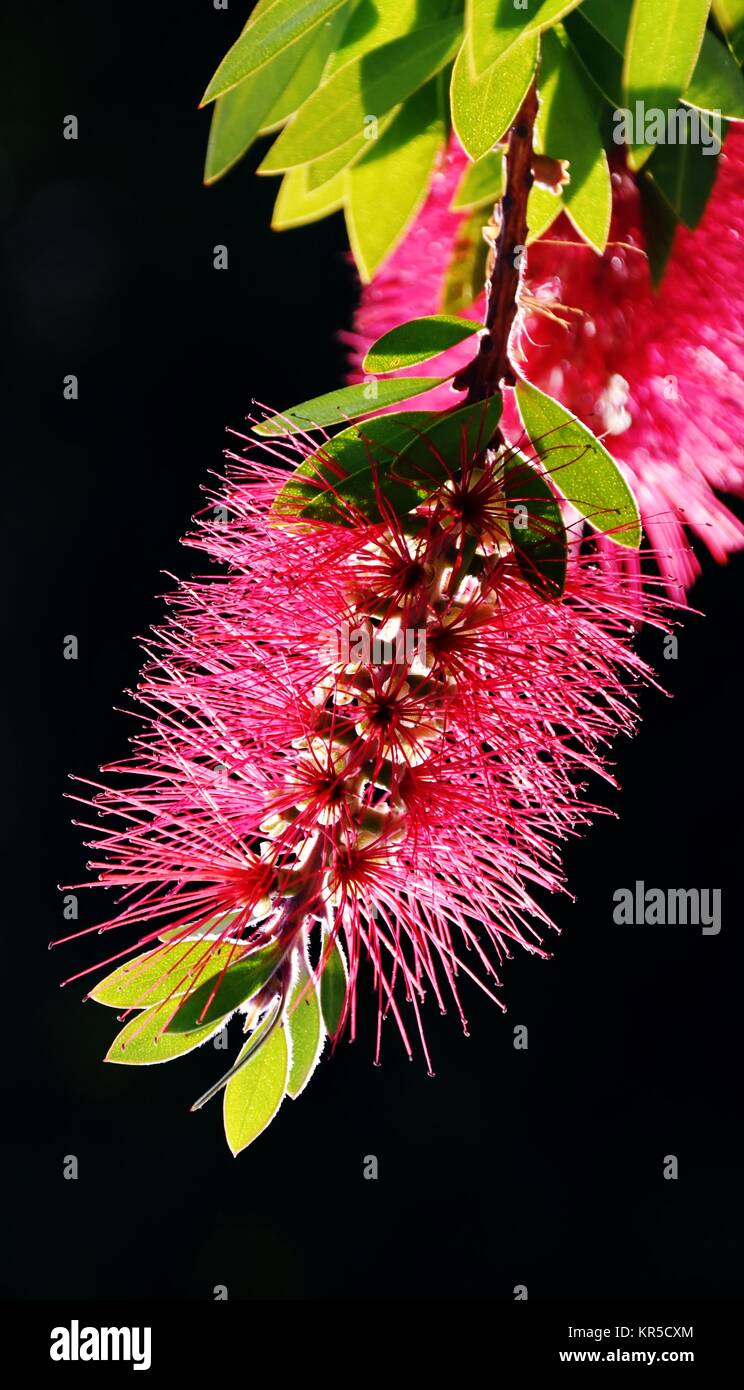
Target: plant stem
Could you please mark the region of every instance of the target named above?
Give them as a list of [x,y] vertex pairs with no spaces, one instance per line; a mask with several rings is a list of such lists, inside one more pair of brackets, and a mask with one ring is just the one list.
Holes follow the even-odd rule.
[[454,380],[455,388],[468,389],[467,404],[482,401],[496,393],[502,384],[513,385],[515,378],[508,354],[509,338],[516,313],[527,235],[527,202],[533,182],[533,132],[538,106],[536,79],[529,90],[510,132],[506,158],[506,189],[500,204],[500,218],[493,219],[499,228],[494,250],[493,265],[486,289],[487,303],[484,324],[487,331],[480,339],[479,353]]

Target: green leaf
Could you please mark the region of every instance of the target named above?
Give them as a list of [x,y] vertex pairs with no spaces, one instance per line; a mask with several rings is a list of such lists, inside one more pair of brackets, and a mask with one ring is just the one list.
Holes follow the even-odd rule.
[[483,292],[486,278],[489,245],[483,235],[484,217],[482,210],[477,210],[459,224],[454,238],[452,255],[447,267],[441,293],[440,306],[444,313],[456,315],[469,309]]
[[568,159],[570,182],[562,191],[563,206],[577,230],[600,255],[606,247],[612,211],[612,191],[609,167],[596,119],[594,102],[590,97],[584,77],[568,46],[551,32],[544,35],[540,85],[541,102],[537,122],[537,133],[541,152],[557,159]]
[[164,1063],[194,1050],[216,1034],[221,1028],[221,1021],[212,1022],[187,1034],[174,1034],[164,1031],[169,1015],[169,1006],[157,1006],[153,1008],[136,1014],[115,1037],[105,1058],[107,1062],[129,1065],[151,1065]]
[[391,467],[392,476],[421,486],[423,495],[428,496],[441,482],[457,474],[465,461],[472,460],[488,446],[501,417],[503,402],[499,392],[485,401],[467,405],[443,415],[421,436],[414,437]]
[[195,936],[139,955],[121,965],[95,986],[90,992],[90,997],[100,1004],[119,1009],[135,1008],[143,1009],[168,998],[184,994],[199,979],[212,977],[226,967],[231,960],[237,960],[243,948],[237,941],[221,945],[202,936]]
[[206,104],[234,87],[246,77],[264,68],[298,45],[305,51],[307,37],[321,24],[347,3],[347,0],[269,0],[258,4],[243,32],[222,61],[207,88],[201,104]]
[[[636,102],[641,102],[647,112],[653,107],[665,112],[674,107],[691,80],[701,47],[711,0],[666,0],[662,6],[658,0],[634,0],[626,43],[623,71],[625,105],[633,112]],[[631,168],[639,169],[652,152],[652,146],[634,145],[629,154]]]
[[377,119],[402,102],[448,63],[456,50],[460,32],[460,20],[454,17],[444,21],[429,25],[379,48],[338,70],[305,104],[275,143],[261,166],[264,172],[277,172],[321,158],[353,139],[363,136],[371,114]]
[[478,160],[487,154],[512,124],[521,106],[534,74],[538,55],[538,38],[533,35],[524,39],[499,58],[480,75],[476,73],[471,48],[467,39],[460,49],[452,72],[451,93],[452,120],[457,136],[471,159]]
[[744,61],[744,0],[713,0],[713,11],[730,48],[740,66]]
[[[646,167],[649,175],[675,215],[689,227],[694,229],[700,222],[715,182],[718,160],[708,152],[702,143],[683,143],[657,146]],[[706,117],[700,114],[701,127],[706,125]],[[684,116],[684,108],[679,109]]]
[[477,161],[468,165],[462,175],[450,206],[453,211],[474,209],[493,205],[503,194],[505,185],[503,152],[499,149],[488,152]]
[[167,1032],[179,1034],[200,1028],[204,1025],[225,1019],[240,1006],[252,998],[270,979],[281,959],[281,950],[274,944],[252,950],[250,955],[227,968],[221,977],[215,976],[205,981],[189,994],[167,1026]]
[[551,26],[579,4],[580,0],[531,0],[525,5],[517,7],[512,0],[466,0],[466,34],[477,75],[484,72],[525,36],[535,35],[545,28]]
[[544,234],[563,210],[563,203],[562,198],[539,186],[533,186],[529,195],[527,207],[527,215],[528,231],[527,242],[528,246]]
[[203,181],[208,185],[222,177],[248,150],[256,138],[275,99],[277,91],[289,80],[303,55],[303,48],[299,44],[279,57],[276,62],[249,77],[216,101],[212,115]]
[[[571,44],[585,72],[600,93],[614,110],[622,108],[624,103],[622,77],[624,37],[630,10],[620,16],[622,33],[619,48],[609,41],[605,35],[609,25],[595,26],[591,0],[585,0],[580,9],[567,16],[564,25]],[[609,0],[606,13],[601,11],[597,23],[614,16],[611,0]],[[624,6],[627,0],[619,0]]]
[[391,487],[387,473],[418,430],[425,430],[440,417],[436,412],[398,412],[375,417],[338,433],[295,470],[275,500],[271,517],[276,520],[286,517],[328,521],[335,524],[352,525],[359,512],[376,522],[382,520],[378,506],[375,482],[399,515],[406,515],[421,497],[410,485]]
[[[290,1056],[286,1032],[282,1026],[276,1026],[255,1053],[228,1083],[225,1089],[223,1108],[224,1129],[229,1147],[234,1156],[250,1145],[267,1127],[275,1116],[285,1096],[289,1072]],[[238,1060],[253,1044],[251,1038],[240,1052]]]
[[359,0],[345,29],[342,40],[329,64],[329,73],[333,73],[350,62],[357,60],[374,49],[413,32],[424,22],[428,24],[447,18],[452,8],[452,0],[400,0]]
[[446,131],[438,79],[434,79],[407,99],[387,130],[348,172],[346,215],[349,240],[361,279],[368,284],[381,265],[399,244],[425,201],[436,160],[445,143]]
[[390,330],[374,343],[364,358],[363,370],[374,374],[393,372],[434,358],[481,330],[482,325],[472,320],[446,315],[436,315],[410,320]]
[[340,9],[311,32],[311,42],[290,80],[283,84],[276,84],[275,89],[281,93],[263,120],[262,133],[274,130],[286,121],[290,115],[294,114],[320,84],[329,65],[329,61],[348,22],[351,0],[345,0]]
[[271,225],[274,230],[281,231],[315,222],[340,209],[343,205],[345,189],[345,179],[341,173],[315,191],[308,188],[308,171],[310,166],[301,166],[290,171],[283,177],[272,215]]
[[291,1040],[292,1057],[287,1092],[292,1099],[296,1099],[305,1088],[320,1058],[324,1041],[324,1031],[317,988],[311,982],[311,975],[305,955],[302,951],[298,956],[299,966],[296,981],[290,996],[286,1022]]
[[[566,28],[572,44],[592,80],[613,107],[622,108],[624,101],[622,71],[630,11],[628,0],[584,0],[582,7],[566,19]],[[742,115],[744,82],[740,71],[727,49],[711,31],[706,30],[691,80],[680,98],[685,104],[711,112],[719,112],[725,117],[736,118]]]
[[[351,168],[367,154],[372,140],[372,133],[365,132],[344,143],[330,154],[305,166],[307,173],[307,185],[310,192],[315,191],[334,179],[341,173]],[[395,108],[377,121],[375,139],[381,139],[398,113],[400,108]],[[262,166],[257,170],[259,174],[266,172]]]
[[637,504],[620,470],[603,444],[567,409],[520,377],[516,387],[516,396],[521,416],[534,450],[545,464],[546,470],[561,493],[597,530],[607,533],[610,539],[621,545],[636,548],[640,545],[641,529]]
[[676,232],[680,222],[649,176],[648,168],[640,172],[638,182],[645,247],[653,286],[657,289],[663,278],[673,247]]
[[729,51],[714,34],[706,30],[699,56],[692,79],[681,98],[684,103],[710,113],[719,112],[725,118],[744,119],[744,79],[740,69]]
[[512,456],[505,466],[505,493],[510,509],[509,522],[511,539],[521,572],[532,588],[544,598],[559,598],[564,591],[567,566],[567,538],[559,505],[547,481],[521,456]]
[[385,407],[424,393],[441,385],[446,378],[428,377],[406,377],[386,380],[364,382],[328,393],[301,403],[254,426],[254,433],[266,437],[275,437],[334,425],[363,416]]
[[[321,1004],[324,1024],[330,1038],[334,1039],[340,1027],[344,1010],[348,972],[345,958],[338,938],[336,938],[325,961],[320,982]],[[323,941],[323,953],[324,957],[328,944],[328,938],[324,932]]]

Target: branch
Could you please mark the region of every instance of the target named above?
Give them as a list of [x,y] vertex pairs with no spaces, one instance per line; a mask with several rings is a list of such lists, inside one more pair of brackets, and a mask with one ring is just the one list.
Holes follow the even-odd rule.
[[494,214],[494,224],[499,228],[494,247],[493,265],[486,289],[487,300],[484,324],[486,331],[480,339],[479,353],[454,381],[455,388],[468,389],[467,404],[484,400],[497,392],[503,384],[512,385],[516,379],[508,357],[509,338],[515,316],[527,235],[527,202],[533,182],[533,132],[538,106],[536,79],[529,90],[510,132],[506,157],[506,191]]

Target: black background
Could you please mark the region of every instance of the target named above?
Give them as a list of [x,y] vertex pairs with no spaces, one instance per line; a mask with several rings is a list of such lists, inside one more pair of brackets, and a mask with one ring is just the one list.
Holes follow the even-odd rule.
[[[209,1047],[171,1067],[138,1070],[100,1065],[116,1024],[110,1011],[80,1002],[81,988],[58,989],[59,980],[93,960],[98,938],[47,953],[47,941],[66,932],[56,884],[82,878],[85,854],[63,798],[70,770],[85,775],[126,750],[127,720],[112,710],[140,665],[132,636],[159,618],[165,571],[188,573],[192,557],[177,545],[225,442],[223,426],[241,427],[253,396],[280,408],[340,382],[345,358],[336,333],[350,322],[356,291],[340,218],[279,237],[267,230],[275,184],[251,177],[255,156],[210,191],[200,185],[209,114],[195,110],[200,93],[244,17],[236,2],[226,14],[202,3],[10,9],[4,83],[8,115],[0,155],[3,228],[8,457],[6,477],[4,800],[7,818],[3,937],[6,1159],[4,1292],[10,1297],[212,1297],[215,1285],[227,1285],[231,1299],[443,1295],[512,1298],[513,1285],[526,1283],[531,1297],[721,1297],[741,1292],[741,1176],[736,1134],[742,963],[736,895],[740,868],[741,560],[720,571],[708,561],[693,600],[708,616],[687,621],[676,662],[662,660],[660,638],[643,639],[674,699],[648,693],[640,736],[619,749],[623,790],[609,799],[620,820],[604,819],[568,852],[569,881],[578,898],[553,904],[564,932],[549,963],[521,957],[506,968],[507,1018],[474,994],[466,997],[472,1036],[431,1009],[428,1030],[437,1076],[408,1063],[392,1031],[381,1069],[372,1066],[371,999],[362,1038],[319,1069],[307,1093],[238,1161],[224,1144],[218,1104],[193,1117],[187,1108],[221,1066]],[[612,924],[612,892],[641,878],[653,886],[721,887],[724,930],[715,938],[692,928],[619,928]],[[63,401],[62,378],[79,375],[80,400]],[[97,899],[81,894],[81,926],[95,921]],[[514,1025],[529,1025],[529,1051],[512,1049]],[[229,271],[212,269],[212,247],[228,245]],[[63,116],[79,116],[78,142],[62,139]],[[663,1180],[664,1155],[679,1157],[679,1181]],[[378,1156],[380,1180],[363,1180],[363,1157]],[[63,660],[64,635],[78,635],[79,660]],[[63,1179],[64,1157],[78,1156],[79,1180]]]

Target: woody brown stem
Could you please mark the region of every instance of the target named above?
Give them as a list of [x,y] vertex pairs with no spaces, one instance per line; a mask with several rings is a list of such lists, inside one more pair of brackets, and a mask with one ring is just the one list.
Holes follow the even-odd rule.
[[454,380],[455,388],[468,389],[467,404],[482,401],[496,393],[502,384],[511,385],[516,380],[508,355],[509,338],[515,316],[527,233],[527,202],[533,182],[533,132],[538,107],[537,84],[533,81],[510,132],[506,156],[506,189],[500,204],[500,225],[493,258],[493,265],[486,289],[487,300],[484,324],[486,331],[481,338],[478,355]]

